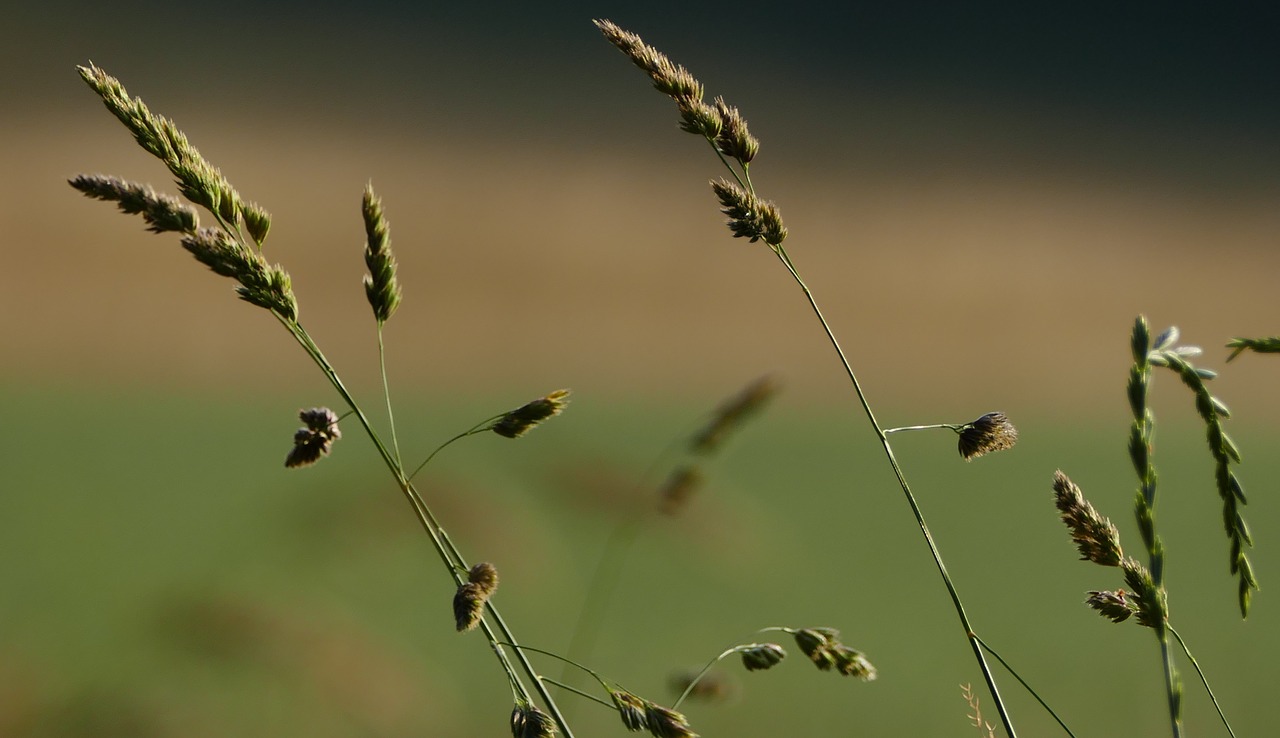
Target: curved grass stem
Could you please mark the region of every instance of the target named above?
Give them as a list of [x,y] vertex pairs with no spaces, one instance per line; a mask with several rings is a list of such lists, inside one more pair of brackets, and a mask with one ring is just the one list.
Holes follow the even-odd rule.
[[1220,706],[1206,678],[1197,661],[1178,632],[1166,622],[1165,627],[1174,637],[1183,650],[1185,655],[1195,669],[1211,701],[1230,736],[1235,738],[1235,734],[1228,720]]

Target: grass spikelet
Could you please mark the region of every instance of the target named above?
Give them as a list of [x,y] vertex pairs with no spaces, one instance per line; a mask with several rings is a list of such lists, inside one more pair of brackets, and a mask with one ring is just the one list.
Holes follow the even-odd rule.
[[628,730],[633,732],[648,729],[646,707],[648,702],[631,693],[620,689],[611,689],[609,693],[624,725]]
[[485,604],[488,598],[488,594],[482,585],[472,582],[467,582],[458,587],[453,600],[453,608],[457,632],[465,632],[474,629],[480,622],[482,618]]
[[1069,528],[1083,560],[1087,560],[1105,566],[1118,566],[1123,558],[1123,552],[1119,543],[1119,535],[1114,525],[1106,518],[1100,515],[1084,497],[1079,488],[1060,470],[1055,472],[1053,485],[1057,507],[1065,524]]
[[501,436],[509,438],[518,438],[547,419],[561,413],[568,403],[569,390],[561,389],[526,404],[501,416],[489,429]]
[[401,290],[396,277],[397,264],[390,247],[389,226],[383,214],[381,199],[377,197],[370,183],[366,188],[363,198],[362,211],[367,237],[364,257],[369,273],[363,278],[367,298],[379,323],[385,323],[395,311],[401,299]]
[[1167,598],[1164,589],[1157,585],[1150,571],[1142,564],[1131,558],[1126,558],[1121,564],[1126,583],[1136,600],[1134,607],[1138,623],[1147,627],[1162,629],[1168,617]]
[[488,562],[481,562],[472,566],[468,573],[468,581],[478,586],[486,597],[491,596],[496,591],[499,581],[498,573],[495,566]]
[[1018,438],[1018,433],[1003,412],[990,412],[961,427],[959,431],[958,446],[959,452],[966,461],[971,460],[992,452],[1009,449],[1014,446]]
[[1137,605],[1130,601],[1125,591],[1121,589],[1113,591],[1089,591],[1086,604],[1097,611],[1103,616],[1115,623],[1121,623],[1137,612]]
[[333,443],[341,438],[337,415],[327,408],[320,407],[300,411],[299,416],[305,426],[295,432],[294,447],[287,456],[285,463],[286,468],[294,468],[313,464],[331,451]]
[[[110,112],[122,122],[142,148],[161,160],[175,177],[181,192],[188,200],[207,209],[231,228],[238,227],[244,206],[241,197],[220,172],[206,161],[170,119],[153,114],[140,98],[131,98],[121,82],[93,64],[77,67],[82,78],[100,97]],[[266,214],[259,209],[253,218],[260,223]],[[265,228],[259,232],[265,238]]]
[[104,175],[79,175],[69,180],[69,184],[87,196],[99,200],[116,202],[120,210],[127,214],[141,214],[150,231],[155,233],[172,232],[195,234],[199,226],[198,216],[195,210],[172,196],[158,194],[149,186],[128,182],[116,177]]
[[519,700],[514,707],[510,717],[510,725],[513,738],[553,738],[557,733],[556,725],[552,718],[541,710],[527,701]]
[[258,252],[248,249],[221,229],[203,228],[181,240],[182,247],[219,275],[236,279],[240,284],[236,291],[243,300],[275,312],[290,323],[296,322],[298,313],[297,302],[292,292],[290,277],[278,266],[269,264]]
[[744,668],[748,671],[766,670],[780,663],[787,656],[786,652],[780,645],[771,643],[751,644],[741,649],[741,656]]
[[716,97],[714,101],[722,126],[715,139],[716,148],[721,153],[745,165],[749,164],[757,155],[759,148],[759,141],[749,133],[746,121],[736,107],[728,105],[721,97]]
[[751,243],[762,239],[774,249],[780,246],[787,236],[787,229],[783,224],[778,209],[773,203],[761,200],[732,182],[722,178],[711,182],[711,187],[721,206],[721,212],[728,217],[727,224],[734,238],[748,238]]
[[244,204],[241,214],[247,230],[257,246],[261,248],[267,237],[271,224],[271,217],[260,205],[250,202]]
[[624,30],[610,21],[602,19],[592,21],[606,38],[611,43],[631,59],[633,63],[647,73],[652,80],[656,89],[679,102],[683,100],[702,100],[704,86],[683,67],[675,64],[663,53],[645,43],[638,35]]
[[646,701],[645,710],[645,722],[653,738],[698,738],[698,734],[693,732],[690,725],[684,715],[674,710]]
[[841,642],[839,631],[833,628],[817,627],[794,630],[787,629],[793,636],[799,649],[806,654],[819,670],[826,671],[834,668],[844,676],[855,676],[864,681],[870,681],[877,678],[877,671],[862,652],[847,646]]

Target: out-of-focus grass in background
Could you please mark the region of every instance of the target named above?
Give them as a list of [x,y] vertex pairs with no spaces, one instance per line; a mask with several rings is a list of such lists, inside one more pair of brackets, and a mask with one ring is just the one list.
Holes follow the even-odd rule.
[[[1117,587],[1101,570],[1077,562],[1051,509],[1049,475],[1061,465],[1135,545],[1124,443],[1128,327],[1139,311],[1209,349],[1202,363],[1221,369],[1228,337],[1275,334],[1280,131],[1274,11],[1242,7],[1194,17],[1166,7],[1159,16],[1024,10],[1017,16],[940,5],[725,13],[717,8],[489,4],[474,10],[362,4],[221,4],[215,12],[150,3],[111,7],[72,3],[6,9],[0,143],[2,476],[0,499],[0,735],[494,735],[504,730],[506,690],[480,639],[450,632],[447,582],[367,444],[351,431],[319,468],[286,474],[281,466],[297,408],[336,401],[279,327],[167,240],[69,190],[65,177],[96,170],[165,186],[167,179],[80,83],[72,66],[93,59],[180,126],[233,183],[276,216],[267,250],[293,274],[304,322],[373,409],[376,405],[373,329],[361,291],[359,197],[369,178],[384,197],[407,299],[387,330],[404,447],[423,450],[480,419],[562,385],[576,389],[569,413],[525,440],[469,439],[428,472],[427,495],[468,555],[498,563],[508,617],[530,644],[563,648],[595,558],[640,469],[721,397],[760,372],[776,371],[786,393],[717,466],[713,485],[684,518],[656,528],[633,553],[596,665],[631,688],[658,699],[670,667],[692,665],[767,624],[836,625],[882,669],[878,683],[851,684],[789,661],[781,671],[743,676],[735,705],[688,709],[703,734],[958,734],[966,728],[957,683],[977,680],[937,580],[817,328],[767,250],[728,239],[704,180],[719,173],[698,141],[677,131],[671,107],[588,24],[605,15],[646,37],[743,110],[764,146],[752,174],[792,229],[788,248],[825,307],[886,423],[960,421],[1001,408],[1024,432],[1014,451],[963,465],[947,436],[902,438],[903,460],[984,636],[1025,670],[1076,726],[1119,724],[1105,733],[1153,734],[1164,726],[1154,641],[1134,626],[1110,626],[1082,608],[1083,589]],[[1249,622],[1238,623],[1204,443],[1180,386],[1156,375],[1161,504],[1173,612],[1244,735],[1268,725],[1257,706],[1276,679],[1272,548],[1277,363],[1249,355],[1225,369],[1215,391],[1234,409],[1262,589]],[[1035,736],[1050,728],[1007,679],[1015,716]],[[1209,708],[1188,682],[1187,718],[1194,733],[1212,729]]]

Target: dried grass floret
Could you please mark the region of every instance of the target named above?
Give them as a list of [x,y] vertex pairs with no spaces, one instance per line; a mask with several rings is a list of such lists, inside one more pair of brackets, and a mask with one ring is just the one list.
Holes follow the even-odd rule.
[[1003,412],[990,412],[965,425],[960,429],[958,443],[959,452],[965,460],[971,460],[991,452],[1008,449],[1014,446],[1018,438],[1018,432]]
[[314,463],[331,452],[332,444],[341,438],[337,415],[330,408],[318,407],[300,411],[299,416],[304,425],[295,432],[294,447],[287,456],[284,466],[291,468],[306,466]]

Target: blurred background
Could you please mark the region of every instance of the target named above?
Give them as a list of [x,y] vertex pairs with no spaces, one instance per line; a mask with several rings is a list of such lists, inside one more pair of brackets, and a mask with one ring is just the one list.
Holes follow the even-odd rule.
[[[1078,562],[1049,497],[1053,469],[1065,469],[1138,552],[1126,455],[1128,334],[1137,314],[1203,348],[1239,446],[1262,589],[1248,622],[1237,616],[1209,457],[1190,397],[1172,376],[1156,375],[1161,507],[1173,614],[1241,735],[1270,724],[1259,704],[1279,676],[1276,608],[1270,596],[1279,515],[1269,491],[1278,475],[1276,360],[1249,354],[1224,367],[1229,338],[1280,333],[1275,286],[1280,228],[1280,13],[1262,2],[1158,9],[929,3],[824,5],[272,3],[49,3],[8,7],[2,40],[0,361],[0,736],[505,735],[509,694],[480,636],[452,633],[449,582],[367,441],[350,425],[334,456],[312,470],[282,469],[299,408],[340,402],[270,316],[244,303],[176,244],[65,185],[77,172],[107,172],[171,191],[167,171],[137,147],[73,69],[92,60],[177,124],[242,193],[274,215],[266,254],[292,274],[302,320],[373,415],[381,408],[375,334],[363,293],[361,193],[370,180],[384,200],[406,299],[386,330],[390,379],[405,457],[417,458],[471,424],[562,386],[575,390],[569,412],[523,440],[477,437],[448,450],[423,473],[424,493],[468,556],[498,564],[503,610],[526,643],[563,651],[609,532],[648,507],[673,458],[662,455],[748,380],[771,373],[783,391],[708,470],[708,482],[679,517],[647,519],[621,572],[592,666],[636,692],[669,704],[668,678],[771,625],[836,626],[881,669],[869,685],[815,672],[796,656],[766,674],[728,668],[730,699],[685,708],[702,735],[971,735],[959,684],[981,682],[938,577],[830,348],[796,288],[766,247],[729,238],[705,181],[723,173],[702,143],[677,129],[675,109],[589,22],[604,16],[641,35],[743,111],[762,146],[751,176],[791,229],[786,247],[825,310],[885,425],[962,421],[1003,409],[1023,433],[1017,449],[964,465],[947,433],[907,435],[895,444],[978,629],[1082,734],[1160,735],[1167,730],[1155,640],[1136,626],[1106,624],[1080,605],[1085,590],[1120,587],[1116,573]],[[1053,723],[1004,675],[1014,718],[1028,735],[1052,735]],[[1196,735],[1220,728],[1185,662],[1187,725]],[[582,701],[571,707],[586,735],[623,733],[610,712]]]

